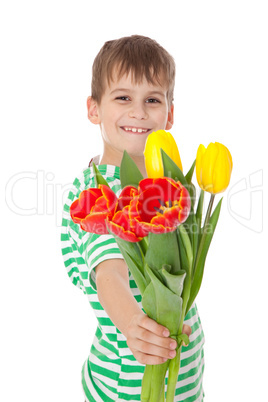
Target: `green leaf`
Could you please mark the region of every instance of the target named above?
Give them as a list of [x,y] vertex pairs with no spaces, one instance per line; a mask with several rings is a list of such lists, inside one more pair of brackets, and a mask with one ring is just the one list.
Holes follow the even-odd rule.
[[190,239],[191,244],[193,244],[193,232],[192,228],[193,224],[193,209],[191,208],[190,214],[189,214],[187,219],[186,220],[183,224],[184,227],[187,232],[188,235]]
[[196,212],[196,217],[197,229],[198,235],[199,237],[198,242],[199,244],[201,231],[202,217],[203,210],[204,196],[204,190],[201,190],[201,192],[199,196],[199,199]]
[[148,247],[148,241],[146,237],[145,237],[137,243],[141,250],[141,252],[144,256],[146,254]]
[[181,264],[182,269],[186,271],[186,276],[184,281],[184,285],[182,295],[183,302],[182,311],[184,316],[183,318],[186,316],[185,312],[190,295],[191,283],[191,267],[189,264],[189,259],[187,255],[186,249],[183,242],[181,234],[178,227],[177,232],[177,233],[179,248]]
[[107,182],[99,171],[94,162],[92,165],[93,166],[93,170],[95,181],[97,188],[98,188],[100,184],[103,185],[105,185],[109,187],[109,186]]
[[113,235],[120,250],[137,285],[141,293],[143,293],[147,284],[144,271],[144,257],[141,252],[141,248],[139,247],[138,243],[130,242],[122,239],[110,232],[109,233]]
[[143,178],[143,177],[140,171],[135,163],[132,159],[125,150],[123,156],[121,163],[120,169],[120,173],[121,187],[123,188],[126,186],[130,185],[136,187],[138,187],[139,183]]
[[180,260],[181,270],[184,270],[189,277],[190,270],[189,267],[189,263],[184,245],[181,237],[179,231],[178,227],[177,230],[177,235],[179,248]]
[[138,244],[138,242],[130,242],[123,239],[115,235],[111,232],[109,230],[109,233],[113,235],[121,251],[121,249],[123,249],[135,259],[136,263],[142,271],[144,270],[143,265],[144,267],[144,257],[141,252],[141,250]]
[[187,306],[186,314],[188,312],[198,293],[201,286],[204,271],[204,267],[206,258],[210,245],[218,220],[222,202],[222,198],[217,205],[214,211],[209,220],[209,224],[207,229],[205,228],[202,236],[197,254],[194,270],[194,275],[192,281],[191,291],[189,299]]
[[[193,260],[193,264],[194,264],[196,257],[198,245],[199,231],[197,223],[195,214],[193,214],[192,229],[192,244]],[[193,273],[192,274],[193,276]]]
[[193,266],[196,256],[197,249],[198,243],[199,234],[200,228],[199,229],[196,221],[196,217],[194,212],[191,208],[191,212],[186,220],[183,225],[186,230],[189,237],[191,243],[193,259],[192,262],[192,266]]
[[136,263],[135,259],[123,249],[122,250],[120,249],[121,252],[130,271],[137,285],[142,296],[143,296],[145,290],[148,283],[145,278],[139,267]]
[[172,268],[170,265],[166,264],[164,264],[162,268],[163,269],[169,273],[171,272]]
[[170,265],[172,268],[171,273],[174,274],[180,270],[180,258],[177,238],[176,231],[159,234],[149,233],[148,238],[148,249],[145,256],[145,262],[154,270],[161,270],[164,264]]
[[161,149],[161,153],[164,171],[164,176],[166,177],[170,177],[176,181],[180,181],[182,185],[186,187],[188,183],[184,176],[182,171],[181,170],[169,156],[164,152],[162,148]]
[[191,208],[193,211],[195,203],[196,199],[196,191],[195,187],[193,183],[190,183],[185,186],[189,193],[191,200]]
[[188,184],[190,184],[192,179],[193,174],[195,167],[196,161],[195,159],[190,169],[186,175],[185,178],[187,180]]
[[177,295],[170,290],[155,276],[153,272],[147,264],[145,268],[148,274],[151,279],[151,281],[145,290],[142,299],[142,305],[148,316],[156,321],[160,324],[168,328],[171,334],[177,334],[179,327],[182,311],[182,298]]
[[186,230],[183,224],[181,224],[178,228],[179,234],[181,238],[186,252],[190,274],[191,276],[191,272],[193,260],[193,254],[191,242]]
[[161,271],[163,282],[165,285],[167,287],[173,292],[179,296],[181,296],[183,289],[184,280],[186,276],[186,272],[183,270],[179,271],[177,274],[173,275],[171,274],[163,267]]
[[189,338],[187,334],[181,333],[183,334],[178,335],[177,338],[179,340],[180,340],[185,343],[185,344],[187,347],[190,342]]

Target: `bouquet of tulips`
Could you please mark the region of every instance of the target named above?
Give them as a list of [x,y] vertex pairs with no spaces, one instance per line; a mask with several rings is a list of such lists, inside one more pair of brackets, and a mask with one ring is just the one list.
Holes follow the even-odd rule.
[[[71,206],[70,211],[73,221],[80,224],[81,228],[86,231],[101,234],[112,233],[142,295],[142,306],[148,316],[169,329],[171,335],[177,342],[176,356],[162,364],[156,365],[146,365],[142,383],[141,402],[165,402],[165,377],[168,369],[168,379],[166,397],[166,402],[173,402],[174,398],[180,365],[180,355],[182,343],[188,344],[189,340],[186,334],[182,334],[183,322],[199,291],[201,285],[206,257],[219,217],[222,199],[220,200],[212,213],[213,202],[216,194],[224,191],[229,184],[232,168],[232,158],[228,149],[220,143],[212,143],[206,148],[201,144],[198,149],[196,159],[187,174],[183,174],[180,156],[176,143],[170,133],[161,130],[148,135],[144,154],[148,178],[144,178],[129,155],[125,152],[121,163],[120,172],[122,191],[118,199],[94,164],[95,181],[97,188],[92,188],[81,192],[79,197]],[[197,180],[201,189],[196,208],[195,206],[196,194],[192,179],[195,166]],[[211,195],[204,222],[202,218],[204,198],[204,191],[209,192]]]

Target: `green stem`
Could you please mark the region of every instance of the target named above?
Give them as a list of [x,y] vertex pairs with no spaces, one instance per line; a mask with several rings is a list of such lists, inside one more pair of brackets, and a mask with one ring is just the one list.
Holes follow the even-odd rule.
[[198,249],[198,253],[197,253],[198,255],[200,250],[201,252],[203,245],[204,241],[206,236],[205,236],[207,231],[209,227],[209,221],[211,214],[213,203],[215,198],[215,194],[211,194],[211,195],[205,219],[204,224],[202,229],[202,233],[200,243]]
[[142,381],[141,401],[142,402],[149,402],[150,400],[151,389],[152,379],[152,370],[153,366],[151,365],[146,365]]
[[165,378],[166,374],[170,361],[171,360],[166,360],[168,361],[162,364],[152,365],[146,365],[142,381],[141,402],[164,402],[165,390]]
[[[198,270],[200,272],[196,272],[197,268],[199,265],[199,259],[201,262],[203,251],[203,249],[206,241],[207,235],[207,233],[209,229],[209,224],[213,203],[215,198],[215,194],[211,194],[211,196],[204,223],[203,227],[201,231],[201,239],[199,244],[195,261],[192,273],[191,282],[191,292],[190,297],[188,301],[187,308],[185,314],[187,314],[199,290],[201,284],[203,273],[203,268],[202,271]],[[194,286],[194,282],[196,282],[196,277],[198,273],[199,277],[201,274],[199,285],[197,291],[195,289],[197,285],[195,284]],[[203,267],[204,269],[204,264]]]
[[[176,356],[170,361],[168,378],[167,391],[166,402],[173,402],[175,394],[178,377],[180,366],[180,358],[182,343],[181,339],[178,343],[178,338],[177,340],[178,344]],[[187,301],[183,306],[181,319],[178,331],[178,335],[182,333],[185,315],[185,310],[187,305]]]
[[170,363],[169,359],[168,361],[162,364],[153,365],[152,374],[151,392],[150,397],[150,402],[162,402],[163,400],[163,393],[165,389],[165,377],[167,369]]
[[209,221],[211,214],[213,203],[215,198],[215,194],[211,194],[210,200],[206,215],[204,225],[204,229],[206,229],[206,227]]
[[165,379],[164,381],[164,386],[162,388],[162,394],[160,395],[159,402],[165,402]]
[[194,255],[194,262],[193,266],[195,267],[195,263],[197,251],[200,242],[201,236],[201,232],[202,216],[203,212],[204,194],[204,190],[201,190],[201,192],[199,198],[198,204],[196,212],[196,216],[197,232],[197,246]]
[[[203,225],[201,238],[197,253],[196,259],[195,262],[195,266],[193,272],[195,272],[195,268],[197,264],[199,258],[203,248],[204,242],[206,237],[206,233],[209,228],[209,221],[211,214],[213,203],[215,198],[215,194],[211,194],[210,200],[206,215],[204,225]],[[193,280],[193,275],[192,278]]]
[[169,368],[169,372],[167,389],[166,402],[174,402],[174,398],[178,379],[178,375],[180,367],[180,362],[181,346],[181,344],[177,350],[177,353],[175,357],[170,361]]

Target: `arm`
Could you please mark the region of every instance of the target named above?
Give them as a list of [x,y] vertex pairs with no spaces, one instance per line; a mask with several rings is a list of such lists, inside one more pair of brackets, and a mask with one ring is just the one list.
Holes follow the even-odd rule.
[[[124,260],[118,259],[107,260],[99,264],[96,268],[96,281],[98,297],[101,304],[116,327],[123,333],[127,340],[127,343],[135,358],[142,364],[160,364],[164,361],[175,356],[176,341],[169,337],[169,331],[163,326],[148,317],[140,308],[131,292],[129,285],[128,269]],[[192,328],[188,327],[187,331],[188,335]]]

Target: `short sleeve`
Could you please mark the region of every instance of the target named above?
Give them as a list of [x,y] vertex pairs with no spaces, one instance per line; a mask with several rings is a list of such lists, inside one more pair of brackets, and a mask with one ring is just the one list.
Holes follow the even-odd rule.
[[[83,231],[80,227],[80,225],[73,222],[70,215],[70,206],[74,200],[78,198],[81,191],[87,188],[94,187],[94,177],[92,169],[90,168],[83,171],[81,177],[75,179],[69,193],[63,209],[63,213],[61,239],[62,251],[64,262],[69,277],[74,285],[79,287],[87,294],[91,292],[96,292],[96,278],[95,269],[98,264],[108,259],[124,259],[115,240],[112,235],[99,235]],[[103,166],[102,173],[108,182],[113,191],[118,195],[121,190],[119,178],[119,172],[117,167],[109,167],[109,169]]]
[[[68,212],[65,209],[62,221],[61,244],[61,248],[64,264],[68,275],[70,279],[74,285],[80,288],[86,293],[86,289],[87,285],[86,281],[88,268],[82,255],[81,252],[84,249],[80,247],[83,243],[83,234],[80,230],[79,226],[72,221]],[[84,232],[86,236],[88,234]]]
[[96,290],[96,278],[95,269],[97,265],[106,260],[111,259],[119,259],[117,258],[124,259],[117,244],[113,236],[111,235],[105,235],[89,234],[89,237],[87,241],[84,245],[84,258],[88,268],[90,285]]

